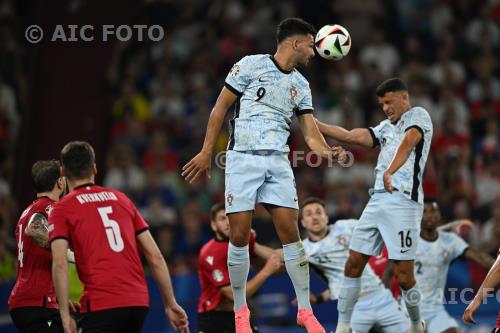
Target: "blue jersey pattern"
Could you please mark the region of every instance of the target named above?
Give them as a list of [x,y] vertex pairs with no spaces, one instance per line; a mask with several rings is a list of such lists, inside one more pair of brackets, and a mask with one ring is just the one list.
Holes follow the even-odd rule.
[[311,113],[313,109],[311,93],[308,81],[295,69],[288,71],[282,70],[271,55],[263,54],[246,56],[234,65],[225,80],[225,86],[240,98],[236,102],[234,118],[230,122],[230,138],[227,150],[247,151],[264,150],[272,150],[284,152],[289,152],[287,142],[290,132],[290,125],[294,114],[298,116],[307,113]]

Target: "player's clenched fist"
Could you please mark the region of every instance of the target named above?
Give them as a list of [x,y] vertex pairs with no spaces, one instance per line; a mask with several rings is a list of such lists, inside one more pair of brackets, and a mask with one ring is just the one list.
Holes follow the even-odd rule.
[[185,180],[191,183],[197,179],[204,171],[209,179],[210,178],[211,162],[211,155],[213,154],[203,151],[199,152],[193,159],[183,166],[181,176],[185,178]]
[[337,161],[341,163],[345,163],[347,160],[348,156],[346,151],[343,147],[339,146],[332,146],[332,157]]
[[165,313],[171,325],[175,331],[183,333],[189,333],[188,320],[187,315],[180,305],[176,303],[170,305],[165,308]]

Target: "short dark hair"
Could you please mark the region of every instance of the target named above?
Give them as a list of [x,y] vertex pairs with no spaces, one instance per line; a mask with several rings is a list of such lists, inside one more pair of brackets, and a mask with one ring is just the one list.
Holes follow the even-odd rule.
[[305,35],[310,34],[314,37],[316,33],[316,30],[313,25],[300,18],[287,18],[280,22],[277,28],[276,37],[278,45],[287,38],[294,35]]
[[300,207],[301,211],[305,206],[312,204],[318,204],[320,205],[324,208],[326,208],[325,202],[323,200],[316,197],[307,197],[302,203]]
[[323,200],[316,197],[309,197],[305,199],[300,206],[299,215],[299,220],[301,220],[303,215],[303,210],[305,206],[312,204],[317,204],[321,205],[325,210],[326,208],[326,206],[324,201]]
[[391,92],[408,91],[407,85],[404,82],[404,81],[398,78],[390,78],[381,83],[376,89],[375,92],[376,96],[381,97],[383,97],[386,93]]
[[60,164],[58,160],[53,159],[51,160],[41,160],[34,163],[32,167],[31,173],[35,191],[38,193],[48,192],[52,191],[57,181],[60,176]]
[[215,221],[217,213],[222,210],[225,210],[225,206],[224,203],[220,202],[213,205],[210,210],[210,217],[211,221]]
[[63,148],[60,155],[61,163],[64,169],[65,176],[69,179],[76,180],[88,178],[92,175],[93,170],[93,166],[95,162],[95,154],[93,148],[89,143],[82,141],[73,141],[66,144]]

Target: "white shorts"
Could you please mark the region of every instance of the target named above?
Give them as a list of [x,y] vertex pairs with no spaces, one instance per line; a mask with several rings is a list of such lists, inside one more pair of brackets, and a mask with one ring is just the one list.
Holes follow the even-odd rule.
[[449,328],[456,328],[460,327],[456,320],[449,315],[446,311],[443,305],[431,304],[427,304],[421,301],[420,308],[422,319],[426,321],[427,332],[442,332]]
[[262,203],[291,208],[298,209],[298,201],[293,171],[287,153],[276,151],[266,151],[242,152],[231,150],[226,153],[225,186],[225,207],[226,213],[231,213],[254,210],[256,203]]
[[394,191],[392,194],[387,192],[378,193],[374,193],[370,199],[354,229],[350,245],[351,250],[372,256],[379,255],[385,243],[388,250],[388,255],[389,259],[398,260],[414,260],[417,248],[423,211],[423,205],[408,198],[398,191]]
[[372,327],[376,327],[386,333],[403,333],[410,328],[410,323],[409,319],[405,313],[401,308],[388,289],[382,287],[378,290],[374,291],[367,295],[360,297],[355,305],[351,319],[351,327],[354,333],[368,333]]

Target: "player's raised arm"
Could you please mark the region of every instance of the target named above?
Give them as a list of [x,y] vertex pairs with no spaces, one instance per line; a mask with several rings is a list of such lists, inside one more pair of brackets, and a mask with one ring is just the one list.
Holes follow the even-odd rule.
[[332,138],[343,143],[359,145],[365,147],[376,147],[375,138],[370,129],[366,128],[357,128],[350,130],[348,130],[340,126],[334,125],[330,125],[322,122],[316,119],[317,125],[322,134]]
[[311,113],[307,113],[299,116],[298,117],[299,124],[303,134],[306,143],[311,150],[316,152],[323,157],[327,158],[331,158],[334,160],[344,161],[346,157],[345,151],[342,147],[338,146],[331,148],[326,142],[323,136],[319,130],[317,126],[314,118]]
[[188,322],[188,318],[185,312],[182,308],[176,301],[168,268],[164,259],[149,231],[147,230],[140,233],[137,237],[138,244],[148,263],[151,269],[152,274],[161,292],[163,303],[165,306],[165,313],[167,316],[170,323],[175,330],[184,333],[189,333]]
[[495,259],[488,254],[471,248],[466,248],[468,249],[464,252],[464,256],[467,260],[471,260],[475,262],[482,267],[487,269],[491,268],[494,264],[495,263]]
[[204,171],[209,179],[210,177],[211,161],[214,145],[221,128],[226,113],[229,108],[236,100],[238,96],[234,93],[225,87],[224,87],[218,97],[215,105],[211,112],[208,122],[206,134],[203,146],[200,152],[190,161],[184,166],[183,166],[181,175],[189,182],[191,183],[197,179]]

